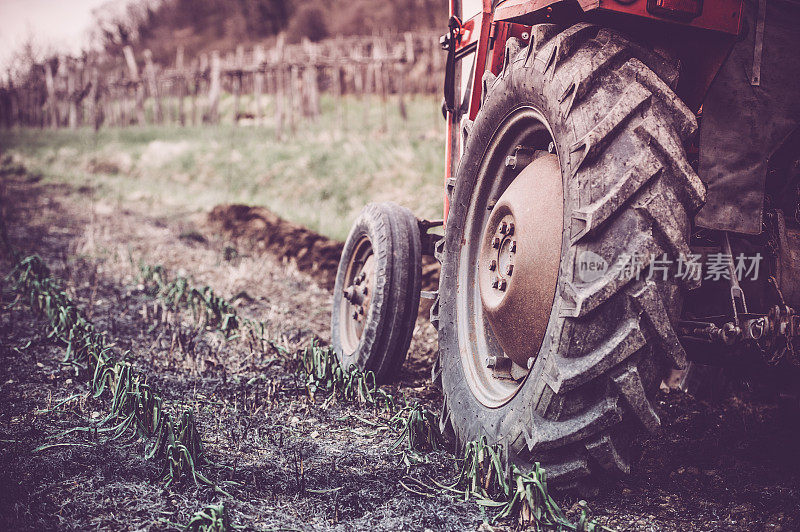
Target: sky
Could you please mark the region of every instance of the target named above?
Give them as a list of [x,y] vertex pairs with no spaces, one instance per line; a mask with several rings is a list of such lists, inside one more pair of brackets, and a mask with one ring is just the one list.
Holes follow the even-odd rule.
[[92,20],[92,10],[106,3],[127,3],[123,0],[61,0],[0,0],[0,68],[0,73],[7,68],[10,55],[33,33],[39,44],[69,53],[77,52],[89,43],[87,32]]

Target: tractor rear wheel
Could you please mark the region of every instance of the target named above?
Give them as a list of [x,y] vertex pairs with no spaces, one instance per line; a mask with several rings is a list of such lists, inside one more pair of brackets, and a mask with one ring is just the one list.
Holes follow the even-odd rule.
[[[668,368],[684,366],[686,356],[671,326],[679,317],[683,291],[693,284],[676,278],[673,271],[647,275],[655,258],[662,266],[688,252],[691,218],[702,203],[705,189],[686,159],[684,144],[697,130],[695,117],[672,91],[678,72],[666,59],[607,29],[581,23],[563,31],[555,25],[534,25],[530,44],[523,49],[517,39],[508,40],[502,74],[483,77],[484,101],[474,123],[466,126],[467,139],[451,196],[443,248],[439,300],[432,315],[439,332],[439,368],[444,396],[442,429],[452,429],[460,445],[485,435],[491,443],[504,443],[513,461],[523,466],[539,461],[548,469],[548,478],[561,487],[588,487],[585,481],[599,471],[629,471],[624,444],[636,423],[655,431],[661,422],[651,400]],[[627,257],[629,274],[622,275]]]

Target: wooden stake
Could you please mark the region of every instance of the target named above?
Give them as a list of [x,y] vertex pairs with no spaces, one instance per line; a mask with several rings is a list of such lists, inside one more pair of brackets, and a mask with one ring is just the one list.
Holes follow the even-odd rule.
[[208,120],[212,123],[216,124],[219,120],[219,102],[221,87],[221,66],[220,55],[218,51],[213,51],[211,55],[211,64],[209,89],[208,98]]
[[176,79],[178,103],[178,120],[181,126],[185,126],[186,120],[184,102],[186,95],[186,76],[184,70],[184,46],[179,46],[177,51],[176,60]]
[[265,59],[265,51],[262,45],[258,45],[254,47],[253,55],[254,83],[255,117],[258,124],[262,123],[263,116],[262,95],[265,89],[265,76],[263,70]]
[[123,51],[131,79],[135,86],[135,97],[136,119],[137,123],[141,125],[145,123],[144,104],[144,89],[139,76],[138,68],[132,48],[130,45],[123,47]]
[[45,80],[47,92],[48,121],[50,128],[55,129],[58,127],[57,109],[55,87],[52,64],[49,60],[45,64]]
[[145,67],[145,72],[148,83],[149,95],[153,102],[153,117],[155,123],[159,124],[163,123],[163,118],[155,67],[152,60],[152,52],[148,49],[144,51]]

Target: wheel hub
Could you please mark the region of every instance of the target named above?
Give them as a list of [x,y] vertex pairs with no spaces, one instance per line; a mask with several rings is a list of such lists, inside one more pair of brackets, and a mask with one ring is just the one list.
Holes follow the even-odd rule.
[[502,195],[492,210],[485,230],[478,264],[480,295],[489,323],[506,357],[519,366],[530,368],[541,346],[547,326],[555,294],[560,262],[563,225],[563,191],[558,157],[553,154],[546,154],[534,160],[517,176]]
[[375,259],[368,239],[364,239],[357,247],[357,251],[348,267],[348,271],[346,275],[346,286],[343,290],[344,301],[341,306],[343,328],[342,335],[343,348],[349,353],[355,351],[363,332],[373,294]]

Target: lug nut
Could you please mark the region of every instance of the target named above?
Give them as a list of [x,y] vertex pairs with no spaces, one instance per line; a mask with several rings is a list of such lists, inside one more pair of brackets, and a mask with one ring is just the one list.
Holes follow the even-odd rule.
[[497,267],[497,261],[493,259],[492,259],[489,264],[489,270],[491,271],[495,271]]
[[513,222],[509,222],[508,226],[508,230],[507,235],[510,236],[514,234],[515,227]]
[[492,280],[491,287],[493,288],[497,288],[498,286],[498,280],[499,279],[495,278]]
[[516,252],[517,244],[515,240],[511,242],[510,247],[510,251],[511,253],[515,253]]
[[365,286],[363,286],[361,290],[362,294],[362,295],[366,296],[368,293],[368,288],[365,284]]
[[353,289],[352,287],[348,287],[343,290],[343,295],[346,300],[349,301],[352,299],[353,295]]
[[357,312],[359,315],[363,315],[364,313],[364,308],[361,306],[359,306],[357,310]]
[[492,244],[492,247],[496,249],[499,249],[501,243],[501,239],[498,237],[494,237]]
[[352,315],[352,317],[354,320],[358,320],[359,315],[357,311],[354,311]]
[[506,268],[506,275],[511,276],[513,272],[513,264],[508,264]]
[[505,291],[507,286],[507,283],[505,279],[500,279],[498,282],[498,286],[497,288],[501,291]]
[[499,231],[501,234],[505,235],[508,231],[508,226],[507,222],[503,221],[500,226]]
[[493,368],[496,366],[497,362],[497,357],[495,356],[487,356],[485,360],[485,364],[487,368]]

